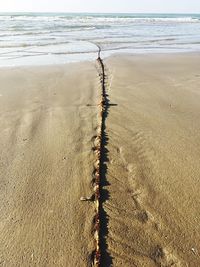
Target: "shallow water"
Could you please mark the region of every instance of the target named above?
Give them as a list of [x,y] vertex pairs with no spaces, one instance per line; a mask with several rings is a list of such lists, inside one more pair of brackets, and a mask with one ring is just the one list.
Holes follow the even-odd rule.
[[55,64],[85,60],[92,60],[96,58],[97,48],[95,44],[100,45],[105,57],[117,51],[124,52],[142,53],[196,51],[200,51],[200,15],[192,14],[100,14],[40,13],[0,13],[0,66]]

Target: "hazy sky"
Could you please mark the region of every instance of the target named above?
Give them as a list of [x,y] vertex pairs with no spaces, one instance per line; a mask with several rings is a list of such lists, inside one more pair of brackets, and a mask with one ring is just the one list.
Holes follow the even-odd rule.
[[13,12],[18,12],[22,11],[31,12],[92,12],[141,12],[147,12],[154,13],[152,12],[175,13],[200,13],[200,0],[0,0],[0,12],[6,12],[4,11]]

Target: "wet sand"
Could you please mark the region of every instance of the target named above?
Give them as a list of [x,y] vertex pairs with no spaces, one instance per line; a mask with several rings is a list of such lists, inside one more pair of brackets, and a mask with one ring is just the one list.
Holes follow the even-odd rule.
[[[200,266],[200,202],[199,198],[200,174],[199,160],[200,156],[200,126],[199,122],[200,110],[200,54],[175,54],[171,55],[117,55],[104,60],[106,75],[106,87],[109,101],[105,133],[106,133],[104,162],[106,166],[102,184],[101,196],[103,203],[103,209],[100,214],[101,224],[102,266],[163,266]],[[100,81],[96,64],[88,62],[49,67],[25,67],[0,70],[0,240],[0,266],[90,266],[90,255],[95,246],[92,231],[92,223],[94,215],[94,205],[91,201],[81,202],[80,197],[91,196],[93,190],[91,184],[94,161],[93,145],[98,123],[98,105],[100,97]]]
[[92,203],[80,202],[80,197],[90,195],[91,191],[91,174],[93,170],[93,158],[91,138],[95,133],[95,128],[97,123],[96,108],[98,96],[95,90],[99,85],[94,63],[81,63],[55,67],[23,68],[0,71],[1,88],[0,93],[0,156],[1,160],[0,171],[0,266],[12,267],[10,266],[87,266],[93,245],[93,238],[91,234],[91,223],[94,212]]

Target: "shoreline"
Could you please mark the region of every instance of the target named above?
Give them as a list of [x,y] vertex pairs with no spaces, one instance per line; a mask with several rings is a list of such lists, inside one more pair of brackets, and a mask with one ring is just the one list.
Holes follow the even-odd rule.
[[43,13],[42,16],[36,13],[31,16],[27,14],[15,16],[0,16],[1,23],[0,26],[0,35],[1,39],[0,46],[1,50],[0,57],[0,65],[34,65],[62,63],[88,59],[95,60],[97,50],[93,43],[101,45],[102,52],[102,59],[116,52],[132,52],[136,53],[153,52],[161,52],[200,51],[199,45],[200,39],[200,15],[166,14],[145,14],[141,15],[133,14],[126,15],[114,14],[105,15],[97,14],[90,15],[84,14],[76,14],[68,15]]
[[[128,56],[133,57],[140,57],[149,56],[147,57],[156,56],[169,56],[174,55],[172,56],[186,55],[190,56],[191,55],[200,55],[200,51],[186,51],[172,52],[168,51],[170,52],[143,52],[139,53],[125,52],[118,52],[110,54],[105,56],[103,54],[102,58],[105,60],[109,60],[109,58],[118,57],[124,57]],[[28,68],[47,68],[60,67],[77,64],[92,63],[96,62],[98,51],[96,52],[92,52],[94,55],[93,59],[85,59],[83,60],[60,63],[38,64],[29,64],[25,65],[21,64],[22,65],[5,66],[7,65],[3,66],[0,65],[0,70],[6,69],[10,69],[21,68],[19,69]],[[104,51],[101,52],[104,53]],[[79,55],[78,53],[77,56]]]

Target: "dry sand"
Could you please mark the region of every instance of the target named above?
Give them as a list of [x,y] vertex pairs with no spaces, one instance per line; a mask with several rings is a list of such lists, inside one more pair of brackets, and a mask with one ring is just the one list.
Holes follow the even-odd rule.
[[150,267],[157,266],[187,266],[196,267],[200,266],[200,161],[200,125],[199,121],[200,115],[200,55],[192,54],[180,54],[175,55],[116,56],[105,62],[108,72],[108,91],[110,102],[118,106],[110,106],[107,122],[108,146],[107,144],[109,162],[108,166],[107,180],[110,185],[106,187],[110,195],[108,201],[103,205],[108,217],[108,235],[107,239],[108,251],[113,259],[113,266],[146,266]]
[[[175,54],[173,55],[138,55],[114,56],[104,61],[106,67],[108,96],[110,103],[106,124],[107,143],[106,147],[108,162],[102,190],[103,209],[101,213],[102,257],[102,266],[127,266],[150,267],[187,266],[196,267],[200,266],[200,204],[199,196],[200,182],[200,167],[199,163],[200,153],[200,54]],[[94,206],[92,202],[81,202],[79,197],[91,195],[92,189],[91,184],[94,160],[92,149],[98,121],[97,117],[100,85],[95,63],[79,63],[64,66],[0,69],[0,241],[0,266],[8,267],[47,266],[90,266],[89,256],[94,247],[91,230],[94,213]]]

